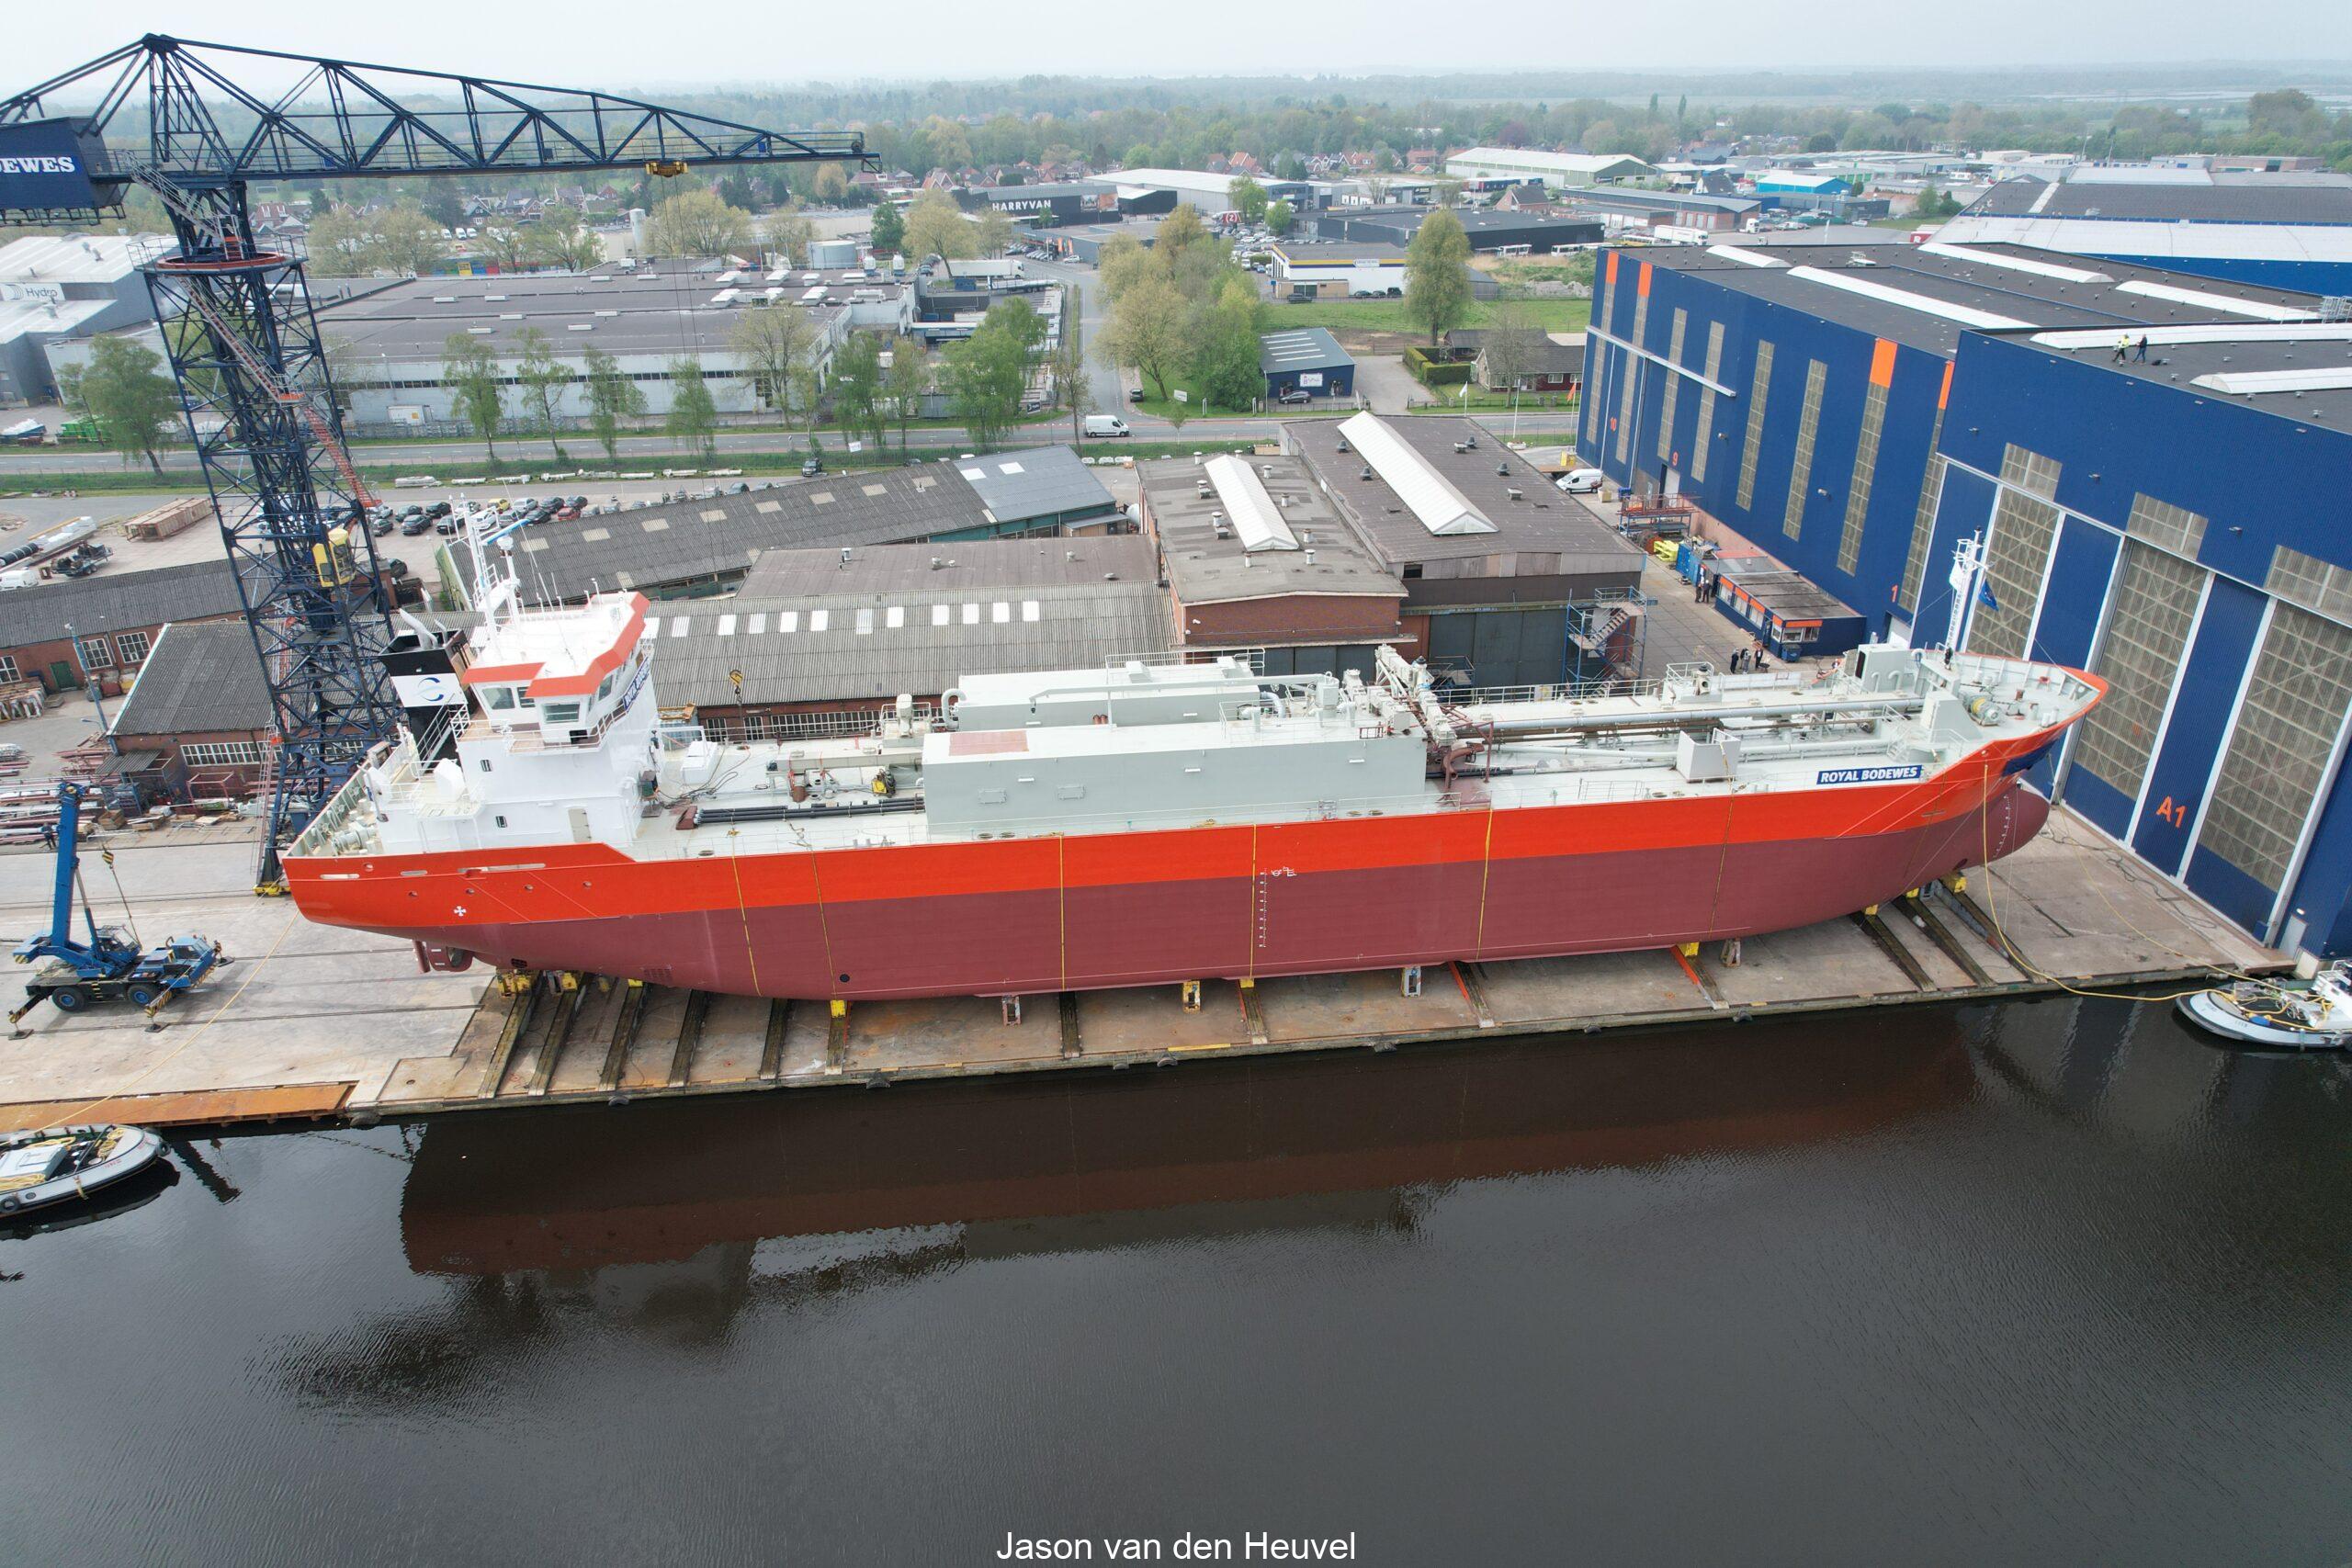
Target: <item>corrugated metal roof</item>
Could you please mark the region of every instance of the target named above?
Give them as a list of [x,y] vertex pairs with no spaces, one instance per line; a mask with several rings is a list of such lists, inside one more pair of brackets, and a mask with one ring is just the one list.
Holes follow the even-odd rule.
[[174,624],[155,641],[114,719],[113,731],[119,738],[171,736],[220,731],[268,731],[273,726],[271,700],[249,627],[241,621]]
[[1155,573],[1150,544],[1136,535],[958,541],[863,547],[852,550],[847,560],[832,550],[768,551],[742,581],[740,592],[742,598],[786,599],[807,594],[913,594],[1077,585],[1114,580],[1149,581]]
[[1078,513],[1107,514],[1116,510],[1115,501],[1092,470],[1068,446],[1048,446],[992,454],[956,463],[956,469],[971,485],[996,521],[1001,524]]
[[1302,328],[1261,335],[1261,374],[1307,372],[1351,367],[1356,363],[1326,328]]
[[770,550],[869,546],[902,542],[990,525],[980,496],[950,463],[927,463],[914,468],[824,475],[805,481],[535,525],[522,536],[516,558],[518,572],[527,585],[546,585],[557,598],[579,598],[595,587],[648,590],[735,578]]
[[[1148,575],[1133,581],[922,592],[816,593],[656,605],[653,682],[662,702],[707,707],[888,700],[901,693],[935,696],[967,673],[1097,667],[1111,660],[1165,651],[1175,645],[1169,600]],[[740,699],[730,675],[738,671],[743,679]]]
[[223,558],[123,573],[102,572],[85,579],[58,581],[0,592],[0,649],[65,638],[68,620],[84,637],[103,632],[149,627],[171,622],[243,615],[231,564]]

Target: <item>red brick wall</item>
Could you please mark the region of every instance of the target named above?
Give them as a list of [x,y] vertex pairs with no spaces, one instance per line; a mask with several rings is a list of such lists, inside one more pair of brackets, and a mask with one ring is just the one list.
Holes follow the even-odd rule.
[[1267,644],[1362,643],[1393,640],[1400,634],[1399,597],[1301,595],[1196,605],[1177,604],[1180,637],[1186,646],[1228,647]]

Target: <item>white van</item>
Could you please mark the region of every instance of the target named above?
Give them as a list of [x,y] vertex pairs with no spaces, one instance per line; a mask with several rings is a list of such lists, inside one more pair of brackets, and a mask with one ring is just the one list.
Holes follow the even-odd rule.
[[1103,438],[1130,436],[1132,433],[1126,423],[1119,416],[1108,414],[1088,414],[1083,421],[1083,434],[1086,437]]
[[1600,469],[1590,468],[1578,468],[1561,475],[1555,481],[1556,488],[1569,493],[1591,493],[1600,491],[1605,477]]

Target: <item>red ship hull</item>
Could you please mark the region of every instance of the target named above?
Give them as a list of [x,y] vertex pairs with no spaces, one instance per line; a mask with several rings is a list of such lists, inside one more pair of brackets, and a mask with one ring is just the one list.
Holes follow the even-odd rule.
[[814,999],[1012,994],[1642,949],[1787,930],[1849,913],[2018,848],[2041,829],[2049,807],[2016,776],[2055,736],[2052,729],[1987,748],[1961,765],[1918,783],[1534,807],[1464,808],[1423,815],[639,862],[602,843],[525,846],[462,853],[288,859],[288,886],[308,918],[462,950],[500,964],[593,972],[721,993]]

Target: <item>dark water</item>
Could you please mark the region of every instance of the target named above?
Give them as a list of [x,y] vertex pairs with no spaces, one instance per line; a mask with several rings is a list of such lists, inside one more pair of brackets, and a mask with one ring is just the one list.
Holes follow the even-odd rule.
[[175,1182],[101,1223],[0,1244],[0,1556],[17,1562],[994,1562],[1007,1534],[1209,1538],[1354,1535],[1365,1562],[2344,1562],[2352,1553],[2352,1068],[2341,1061],[2231,1055],[2187,1036],[2159,1007],[2063,1001],[1648,1034],[689,1104],[454,1117],[423,1130],[276,1134],[195,1145]]

